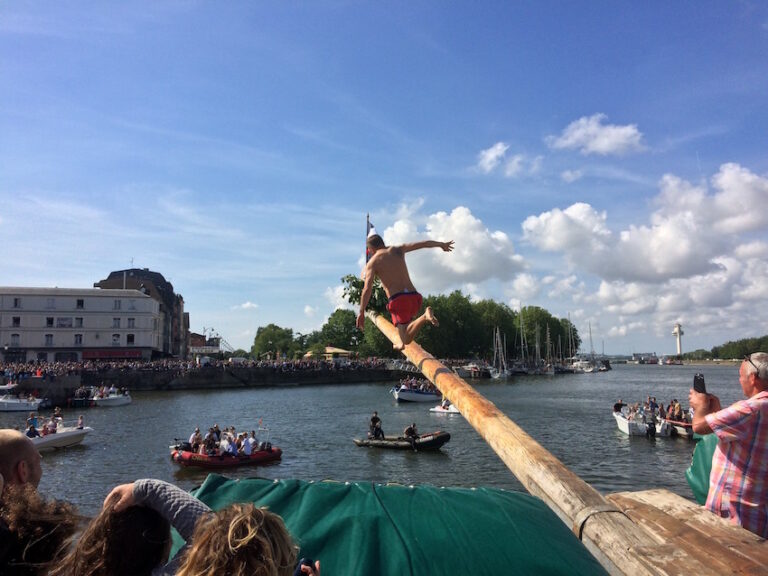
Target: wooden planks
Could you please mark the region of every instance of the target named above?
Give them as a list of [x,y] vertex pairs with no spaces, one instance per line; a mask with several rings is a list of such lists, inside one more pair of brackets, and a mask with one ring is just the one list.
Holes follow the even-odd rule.
[[[758,536],[719,517],[690,501],[665,489],[656,489],[639,492],[626,492],[610,494],[606,497],[634,522],[665,547],[671,547],[676,551],[681,573],[714,574],[768,574],[768,543]],[[647,550],[647,562],[652,565],[656,564],[654,557],[656,553],[652,547]],[[693,570],[693,563],[704,568]]]

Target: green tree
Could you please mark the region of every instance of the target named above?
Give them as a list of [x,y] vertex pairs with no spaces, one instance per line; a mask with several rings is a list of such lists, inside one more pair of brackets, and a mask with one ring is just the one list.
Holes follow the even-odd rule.
[[[364,286],[364,280],[354,275],[346,275],[341,280],[344,285],[344,298],[353,305],[360,305],[362,293]],[[372,294],[367,309],[383,315],[386,311],[386,307],[388,300],[386,293],[378,278],[374,279]]]
[[274,324],[270,324],[266,326],[258,328],[251,351],[251,355],[255,358],[260,358],[267,354],[274,358],[279,353],[281,357],[284,353],[287,357],[292,358],[295,350],[295,346],[292,329],[280,327]]
[[331,314],[328,320],[321,329],[321,338],[325,345],[336,347],[348,350],[356,350],[358,346],[361,335],[359,331],[356,327],[356,314],[350,310],[344,309],[338,309]]
[[494,334],[497,326],[502,336],[508,339],[508,352],[513,349],[517,329],[515,320],[516,316],[515,312],[505,304],[499,303],[492,300],[482,300],[472,304],[473,311],[479,318],[482,325],[483,332],[488,335],[480,344],[480,356],[490,360],[493,356],[493,350]]

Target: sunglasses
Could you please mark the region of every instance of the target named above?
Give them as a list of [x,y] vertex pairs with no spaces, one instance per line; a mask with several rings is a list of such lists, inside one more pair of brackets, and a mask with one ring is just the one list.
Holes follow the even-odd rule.
[[763,378],[761,375],[761,368],[756,365],[752,360],[751,358],[752,354],[749,354],[745,356],[744,361],[748,362],[750,364],[755,368],[757,377],[762,380]]

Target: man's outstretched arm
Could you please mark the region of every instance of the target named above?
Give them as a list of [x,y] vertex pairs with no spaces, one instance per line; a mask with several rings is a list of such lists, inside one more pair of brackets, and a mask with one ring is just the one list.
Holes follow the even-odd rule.
[[400,247],[403,252],[408,252],[424,248],[441,248],[444,252],[449,252],[453,250],[454,241],[442,242],[431,240],[417,242],[400,245]]
[[372,293],[375,276],[370,266],[366,266],[365,273],[365,282],[363,290],[361,294],[360,306],[360,310],[357,318],[356,325],[360,330],[364,330],[365,316],[365,310],[370,300]]

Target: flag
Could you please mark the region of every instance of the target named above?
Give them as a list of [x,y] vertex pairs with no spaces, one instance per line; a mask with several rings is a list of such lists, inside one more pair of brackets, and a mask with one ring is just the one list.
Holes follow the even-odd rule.
[[[369,215],[367,215],[367,220],[366,239],[373,235],[376,235],[377,233],[373,224],[370,222]],[[370,258],[370,251],[366,245],[366,264]]]

